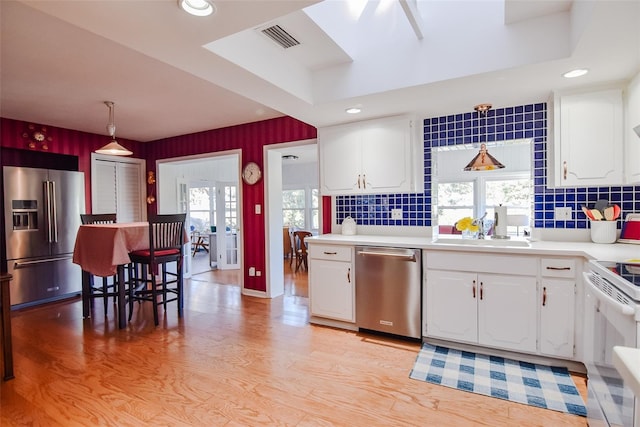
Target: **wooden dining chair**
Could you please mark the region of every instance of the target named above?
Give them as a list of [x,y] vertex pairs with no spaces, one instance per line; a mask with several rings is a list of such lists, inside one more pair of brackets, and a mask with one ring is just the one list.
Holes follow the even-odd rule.
[[[159,323],[158,312],[158,305],[162,304],[166,313],[167,302],[177,301],[179,318],[183,316],[183,248],[184,226],[186,214],[153,215],[149,219],[149,248],[129,253],[133,266],[131,284],[129,288],[129,321],[132,317],[134,301],[151,301],[153,305],[154,322],[157,327]],[[166,265],[176,262],[176,272],[169,272]],[[160,282],[156,282],[156,271],[160,271]]]
[[[90,276],[90,305],[92,309],[94,305],[94,299],[99,298],[103,298],[104,310],[104,314],[107,315],[108,303],[108,298],[112,296],[114,305],[117,301],[118,291],[116,284],[117,276],[107,277],[102,277],[101,285],[95,285],[95,276],[91,274]],[[109,213],[107,214],[81,214],[80,216],[82,224],[107,224],[116,223],[117,219],[117,215],[114,213]]]
[[305,238],[312,236],[312,233],[308,231],[299,231],[301,230],[293,232],[294,238],[294,243],[296,250],[296,263],[295,272],[299,272],[298,271],[302,265],[306,271],[308,269],[308,256],[307,247],[304,241]]
[[290,268],[294,257],[294,255],[291,230],[289,226],[283,226],[283,254],[285,259],[289,259],[290,263]]
[[197,231],[193,231],[191,236],[192,252],[192,257],[195,257],[196,253],[202,248],[206,253],[209,253],[209,249],[208,236]]

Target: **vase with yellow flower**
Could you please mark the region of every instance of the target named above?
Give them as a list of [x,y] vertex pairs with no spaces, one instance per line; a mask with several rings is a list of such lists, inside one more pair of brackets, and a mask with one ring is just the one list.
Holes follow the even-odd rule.
[[457,221],[455,225],[456,230],[460,231],[462,234],[462,238],[466,238],[473,239],[477,237],[479,231],[479,227],[476,221],[475,221],[470,217],[465,217]]

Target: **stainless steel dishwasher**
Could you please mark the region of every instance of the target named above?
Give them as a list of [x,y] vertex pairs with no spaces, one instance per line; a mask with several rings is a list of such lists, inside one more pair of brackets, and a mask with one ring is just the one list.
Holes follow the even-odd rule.
[[421,250],[417,249],[392,248],[384,247],[364,247],[356,246],[355,273],[356,297],[356,325],[360,328],[414,338],[421,338]]

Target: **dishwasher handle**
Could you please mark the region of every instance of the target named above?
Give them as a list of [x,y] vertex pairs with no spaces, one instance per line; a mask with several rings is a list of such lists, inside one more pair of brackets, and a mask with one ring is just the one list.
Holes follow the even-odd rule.
[[356,253],[361,256],[370,256],[388,258],[404,261],[411,262],[416,262],[417,260],[415,250],[409,249],[402,249],[384,248],[380,249],[366,248],[362,248],[364,249],[359,249]]

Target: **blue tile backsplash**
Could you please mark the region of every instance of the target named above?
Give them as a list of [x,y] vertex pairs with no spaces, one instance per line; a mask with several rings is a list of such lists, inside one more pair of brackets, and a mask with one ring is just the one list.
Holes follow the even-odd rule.
[[[425,191],[421,194],[400,194],[336,196],[336,220],[338,225],[348,216],[353,217],[358,225],[415,226],[432,226],[431,173],[431,147],[484,142],[502,141],[525,138],[533,138],[534,144],[532,171],[534,194],[533,218],[532,225],[537,228],[588,229],[588,220],[580,209],[583,204],[591,206],[599,199],[606,199],[621,206],[621,219],[628,213],[640,212],[640,186],[597,187],[557,189],[547,188],[547,111],[545,102],[490,110],[486,118],[479,119],[478,113],[472,112],[424,119],[424,169]],[[573,213],[571,221],[557,221],[553,219],[555,207],[570,207]],[[403,209],[403,220],[390,219],[391,209]]]

